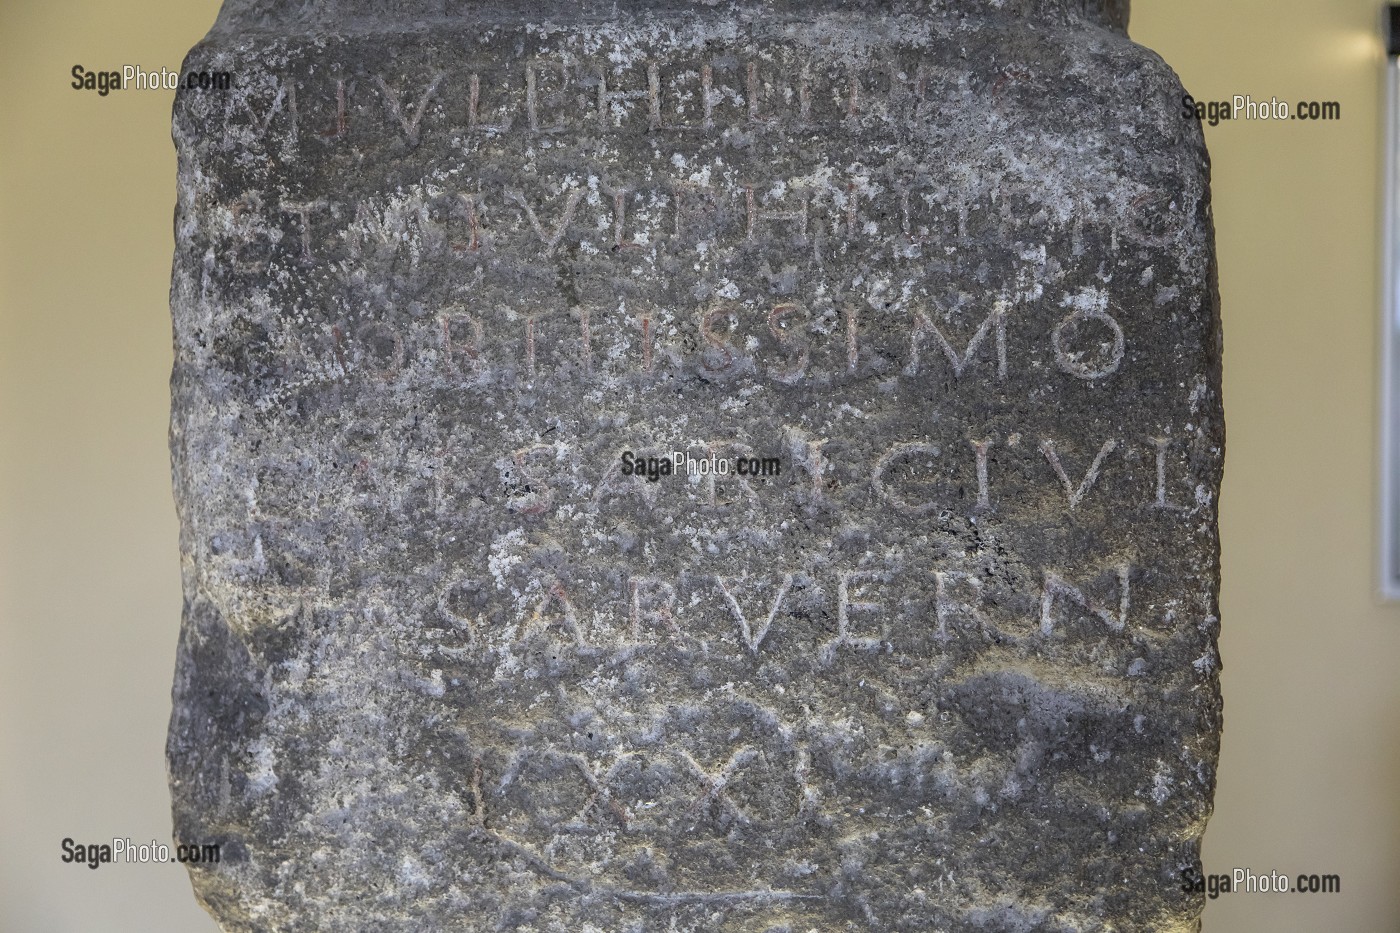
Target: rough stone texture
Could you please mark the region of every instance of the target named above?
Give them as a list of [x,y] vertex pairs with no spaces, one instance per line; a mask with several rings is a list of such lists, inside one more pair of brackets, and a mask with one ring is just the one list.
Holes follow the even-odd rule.
[[[174,118],[179,153],[172,442],[187,595],[168,752],[178,840],[223,843],[224,862],[191,871],[197,895],[227,930],[822,933],[841,931],[1195,931],[1203,897],[1184,889],[1210,809],[1219,732],[1216,503],[1223,452],[1219,333],[1205,147],[1169,68],[1125,37],[1126,7],[1069,2],[682,2],[293,4],[231,1],[186,68],[234,73],[233,91],[181,91]],[[623,452],[659,461],[677,451],[771,474],[625,476]]]

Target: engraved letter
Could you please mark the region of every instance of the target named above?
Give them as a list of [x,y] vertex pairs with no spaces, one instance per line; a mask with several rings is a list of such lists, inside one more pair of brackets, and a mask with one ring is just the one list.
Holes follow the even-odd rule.
[[[1092,381],[1105,378],[1118,370],[1125,354],[1125,339],[1122,329],[1113,317],[1102,307],[1081,307],[1070,314],[1057,325],[1052,333],[1052,344],[1057,364],[1064,372],[1086,381]],[[1082,351],[1072,351],[1065,346],[1065,332],[1079,322],[1096,321],[1107,327],[1111,336],[1111,348],[1096,361],[1085,360],[1086,353]]]
[[375,366],[376,375],[383,380],[390,380],[399,374],[405,362],[405,345],[402,337],[394,327],[382,321],[372,321],[364,324],[356,331],[356,338],[363,345],[366,361],[372,361],[377,357],[383,358],[383,364]]
[[847,368],[849,375],[857,374],[859,359],[859,309],[853,305],[848,307],[846,317],[846,334]]
[[478,196],[467,192],[459,192],[456,197],[466,212],[470,237],[464,247],[454,244],[454,250],[464,249],[474,252],[479,250],[482,245],[482,229],[480,219],[480,208]]
[[625,236],[626,214],[626,196],[632,192],[618,189],[610,192],[613,198],[614,210],[614,222],[613,226],[614,238],[614,248],[619,250],[643,248],[643,244]]
[[[480,585],[474,580],[461,580],[448,585],[439,591],[436,604],[440,616],[466,637],[466,649],[475,649],[478,645],[478,637],[477,626],[469,613],[458,610],[457,606],[461,601],[460,594],[476,591]],[[460,648],[438,646],[439,653],[452,657],[459,657]],[[480,622],[481,617],[479,613],[475,622]]]
[[284,111],[290,115],[291,127],[286,140],[294,146],[297,142],[299,118],[297,105],[295,81],[289,81],[278,84],[275,96],[262,117],[258,116],[249,100],[245,98],[243,103],[260,135],[265,136],[269,131],[271,122],[278,113]]
[[905,370],[906,375],[916,375],[919,371],[921,338],[930,333],[952,366],[955,377],[960,378],[988,334],[994,332],[997,351],[997,379],[1004,380],[1007,375],[1006,330],[1005,323],[1007,312],[1006,304],[999,300],[977,330],[960,356],[936,325],[923,312],[915,311],[911,339],[910,360]]
[[1042,439],[1040,449],[1060,479],[1065,489],[1071,510],[1076,509],[1096,483],[1104,460],[1116,447],[1116,442],[1112,439],[1105,441],[1077,489],[1074,486],[1061,463],[1053,441],[1049,439]]
[[439,72],[428,85],[411,114],[405,114],[398,92],[390,88],[381,76],[375,76],[375,83],[384,97],[386,106],[399,125],[410,148],[416,148],[420,140],[419,127],[427,107],[444,77]]
[[281,201],[281,208],[283,212],[295,214],[299,218],[300,250],[300,259],[303,263],[310,262],[313,258],[311,250],[311,229],[310,216],[313,210],[323,209],[329,206],[322,199],[306,202]]
[[785,326],[780,326],[786,318],[801,314],[804,324],[810,317],[805,309],[795,304],[780,304],[775,306],[770,313],[768,321],[769,330],[782,348],[788,351],[792,361],[785,368],[774,367],[769,371],[773,378],[780,382],[790,385],[797,383],[806,373],[810,357],[809,342],[801,333]]
[[320,135],[324,138],[331,139],[341,137],[348,131],[347,104],[345,82],[343,78],[337,78],[336,83],[336,116],[334,125],[322,131]]
[[1154,444],[1156,451],[1156,497],[1152,508],[1167,510],[1182,510],[1186,507],[1169,501],[1167,493],[1166,470],[1167,451],[1171,443],[1171,438],[1156,437],[1148,439]]
[[661,624],[679,638],[681,634],[674,617],[674,609],[676,598],[675,588],[670,583],[655,577],[634,577],[629,581],[631,634],[634,639],[640,639],[643,622]]
[[913,503],[899,497],[886,485],[884,477],[896,462],[902,459],[922,455],[932,458],[938,457],[941,452],[938,446],[926,443],[915,442],[896,444],[878,461],[872,475],[872,482],[878,495],[892,505],[896,510],[908,515],[923,515],[937,507],[935,502]]
[[937,639],[945,642],[951,637],[948,632],[948,623],[955,613],[964,613],[972,618],[980,631],[986,631],[988,627],[980,612],[972,603],[951,600],[948,591],[951,584],[963,583],[972,589],[978,599],[982,598],[982,584],[974,574],[960,571],[935,571],[935,587],[936,617],[938,625]]
[[578,621],[576,609],[561,582],[555,580],[528,620],[524,634],[526,639],[548,627],[550,623],[543,616],[551,601],[558,602],[563,612],[562,623],[564,630],[572,636],[577,648],[588,648],[583,636]]
[[826,466],[822,449],[829,441],[828,439],[812,440],[799,428],[789,426],[788,430],[793,459],[797,466],[805,470],[811,479],[810,494],[814,502],[821,502],[825,499],[823,476]]
[[1071,599],[1103,621],[1111,631],[1120,632],[1125,628],[1130,605],[1130,567],[1125,563],[1114,568],[1119,582],[1119,605],[1116,619],[1109,609],[1103,608],[1080,589],[1053,572],[1045,571],[1041,603],[1041,630],[1043,635],[1051,635],[1054,627],[1053,613],[1054,601],[1057,596]]
[[502,134],[509,131],[514,119],[508,116],[500,124],[486,124],[480,123],[480,76],[474,72],[469,80],[468,130],[480,130],[492,135]]
[[555,445],[537,444],[514,451],[513,460],[518,472],[518,481],[524,488],[526,495],[510,500],[508,508],[526,515],[538,515],[548,510],[553,502],[554,492],[550,486],[530,471],[526,463],[527,458],[536,457],[542,454],[552,457],[557,453]]
[[458,368],[453,362],[457,345],[453,335],[454,327],[461,325],[470,328],[470,337],[460,352],[465,361],[466,367],[473,379],[480,379],[485,376],[486,366],[482,356],[484,336],[484,328],[480,321],[466,312],[454,311],[441,316],[440,320],[443,346],[443,357],[445,365],[449,370]]
[[723,577],[717,575],[715,579],[739,624],[743,641],[756,656],[762,643],[768,633],[786,595],[793,581],[792,574],[786,574],[783,579],[766,618],[755,632]]
[[554,133],[563,131],[566,127],[561,122],[546,127],[541,125],[540,113],[539,68],[543,67],[557,71],[560,77],[561,89],[567,84],[567,72],[561,64],[544,62],[545,63],[531,63],[526,66],[526,103],[528,124],[531,131],[541,133]]
[[842,571],[838,578],[837,636],[825,643],[820,650],[820,659],[823,665],[829,666],[834,660],[836,650],[841,647],[849,647],[859,650],[877,650],[885,643],[882,638],[852,635],[850,631],[850,615],[851,611],[876,612],[883,608],[882,604],[871,602],[852,602],[850,588],[862,578],[873,579],[884,579],[885,575],[881,572],[871,571]]
[[984,510],[989,509],[991,504],[990,499],[988,471],[988,451],[993,441],[989,438],[981,441],[970,442],[976,454],[976,463],[979,493],[977,507]]
[[551,254],[561,241],[569,225],[572,221],[583,193],[577,189],[569,189],[566,195],[561,219],[553,231],[546,232],[534,208],[528,203],[523,192],[518,190],[507,191],[507,197],[516,202],[521,206],[532,229],[545,247],[546,255]]
[[[701,336],[711,347],[701,353],[701,367],[704,374],[717,377],[726,377],[736,373],[741,364],[736,348],[712,329],[715,321],[728,314],[730,309],[723,306],[716,306],[702,313],[699,327]],[[723,356],[722,362],[715,362],[715,350]]]
[[760,97],[762,89],[762,83],[760,77],[758,62],[748,62],[746,73],[746,83],[748,114],[750,121],[756,123],[770,122],[772,118],[765,118],[760,115]]
[[796,225],[800,239],[805,242],[807,238],[808,228],[809,204],[805,194],[798,195],[802,204],[797,210],[787,211],[764,210],[759,207],[753,185],[744,185],[747,213],[747,240],[752,241],[759,239],[759,223],[765,221],[787,223],[792,223]]
[[620,91],[610,91],[607,82],[606,71],[600,72],[598,90],[598,115],[600,127],[606,129],[610,126],[609,113],[614,117],[614,125],[620,126],[627,110],[626,102],[633,100],[648,100],[648,129],[653,132],[661,127],[660,73],[658,64],[652,63],[647,66],[647,86],[646,90]]

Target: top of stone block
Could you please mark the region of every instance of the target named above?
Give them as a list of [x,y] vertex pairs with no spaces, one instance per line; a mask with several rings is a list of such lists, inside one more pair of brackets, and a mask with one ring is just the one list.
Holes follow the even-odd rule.
[[305,0],[226,0],[211,35],[223,37],[252,34],[300,35],[414,31],[470,23],[499,16],[536,21],[612,20],[651,13],[673,14],[686,13],[805,17],[821,11],[1009,18],[1063,25],[1088,23],[1126,32],[1131,0],[489,0]]

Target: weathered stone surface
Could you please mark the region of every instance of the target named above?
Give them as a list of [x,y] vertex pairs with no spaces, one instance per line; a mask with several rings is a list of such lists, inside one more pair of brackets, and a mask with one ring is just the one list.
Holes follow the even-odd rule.
[[[1125,37],[1123,7],[1068,2],[653,2],[313,5],[232,1],[187,68],[233,72],[233,92],[181,91],[174,120],[180,156],[172,438],[187,595],[168,752],[179,839],[223,842],[224,862],[192,870],[197,894],[228,931],[707,931],[1183,931],[1196,929],[1201,897],[1184,889],[1210,808],[1219,729],[1216,504],[1223,450],[1219,342],[1205,148],[1168,67]],[[736,468],[726,476],[665,473],[672,453]]]

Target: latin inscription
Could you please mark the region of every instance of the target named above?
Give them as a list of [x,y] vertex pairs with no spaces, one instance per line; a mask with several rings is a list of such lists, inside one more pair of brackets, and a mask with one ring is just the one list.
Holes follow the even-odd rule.
[[448,134],[549,136],[576,133],[607,134],[723,135],[739,131],[859,131],[862,125],[915,119],[937,105],[939,91],[959,80],[952,69],[897,56],[882,67],[853,70],[841,64],[799,59],[794,49],[756,61],[728,54],[688,59],[658,58],[629,64],[589,61],[571,54],[538,56],[508,66],[474,70],[469,63],[404,77],[370,74],[367,81],[348,83],[333,64],[318,75],[294,78],[270,78],[249,103],[229,107],[225,119],[230,130],[242,124],[265,136],[277,126],[286,134],[297,134],[308,111],[330,111],[335,118],[316,135],[327,143],[343,136],[351,122],[370,121],[392,128],[410,148],[418,145],[425,128]]
[[[965,826],[985,826],[988,847],[1026,835],[1024,813],[1097,812],[1133,852],[1145,841],[1125,817],[1203,780],[1193,712],[1159,702],[1211,684],[1213,596],[1199,584],[1213,540],[1214,414],[1199,225],[1206,193],[1170,159],[1121,172],[1120,148],[1161,129],[1124,110],[1121,137],[1069,136],[1044,121],[1040,100],[1062,71],[1008,54],[993,68],[933,32],[893,49],[840,51],[796,23],[775,39],[736,43],[668,23],[648,42],[621,42],[606,24],[577,33],[464,27],[450,46],[386,55],[351,38],[288,54],[228,95],[183,99],[182,160],[197,156],[182,192],[176,344],[183,413],[171,442],[200,485],[186,506],[193,600],[207,600],[265,671],[267,743],[245,754],[257,795],[316,737],[279,711],[314,706],[332,735],[393,734],[388,758],[309,748],[321,771],[297,775],[319,813],[298,827],[327,874],[349,850],[328,844],[342,812],[370,812],[386,794],[408,793],[444,814],[431,845],[504,870],[500,914],[527,925],[577,926],[568,903],[624,905],[609,926],[761,931],[852,926],[984,925],[982,881],[939,866]],[[393,863],[404,886],[466,865],[430,862],[422,848]],[[903,877],[901,910],[866,898],[885,877]],[[1056,779],[1078,759],[1093,761],[1101,782]],[[1031,928],[1042,914],[1004,912],[992,918]],[[405,792],[396,761],[417,768]]]

